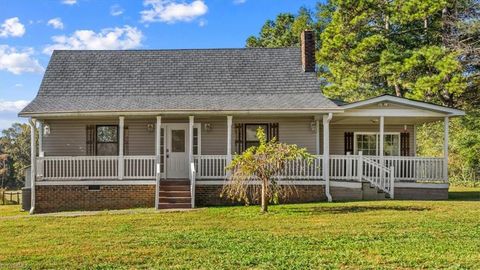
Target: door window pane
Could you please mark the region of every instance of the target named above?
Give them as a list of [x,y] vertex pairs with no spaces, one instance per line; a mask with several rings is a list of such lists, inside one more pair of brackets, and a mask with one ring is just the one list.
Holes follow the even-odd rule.
[[172,152],[185,152],[185,130],[172,130],[171,132],[172,136],[171,140],[172,148]]

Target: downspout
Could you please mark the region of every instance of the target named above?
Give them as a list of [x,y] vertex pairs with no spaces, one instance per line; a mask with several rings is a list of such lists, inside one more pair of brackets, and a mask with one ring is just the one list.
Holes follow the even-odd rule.
[[36,140],[35,142],[36,119],[30,118],[29,123],[31,130],[31,183],[31,207],[29,212],[30,214],[34,214],[35,210],[35,196],[36,174]]
[[327,115],[329,116],[325,115],[323,117],[323,124],[324,132],[323,136],[324,140],[324,146],[323,169],[325,184],[325,194],[327,198],[328,202],[332,202],[332,197],[330,191],[329,167],[329,144],[330,146],[329,139],[329,124],[334,114],[330,113]]

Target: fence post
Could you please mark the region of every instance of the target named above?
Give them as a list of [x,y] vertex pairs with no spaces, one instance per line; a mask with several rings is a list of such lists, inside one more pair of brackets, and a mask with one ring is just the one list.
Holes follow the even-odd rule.
[[363,170],[363,158],[362,151],[359,151],[358,156],[358,164],[357,171],[358,181],[361,182],[362,182]]
[[392,165],[390,168],[390,187],[391,193],[390,195],[391,199],[394,199],[394,184],[395,180],[394,173],[394,168]]

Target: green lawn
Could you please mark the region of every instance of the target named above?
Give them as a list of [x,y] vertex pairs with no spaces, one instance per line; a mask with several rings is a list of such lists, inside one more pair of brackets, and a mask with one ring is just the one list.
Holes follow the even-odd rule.
[[398,269],[420,268],[479,269],[480,262],[480,189],[453,189],[452,195],[455,200],[433,202],[397,201],[301,204],[271,207],[271,213],[260,216],[258,207],[226,207],[199,209],[195,211],[162,213],[149,209],[141,209],[128,213],[103,212],[94,216],[68,217],[18,216],[18,206],[0,206],[0,251],[0,269],[29,268],[133,269],[139,268],[216,269],[222,268],[231,269],[294,269],[343,268],[347,269],[370,268]]

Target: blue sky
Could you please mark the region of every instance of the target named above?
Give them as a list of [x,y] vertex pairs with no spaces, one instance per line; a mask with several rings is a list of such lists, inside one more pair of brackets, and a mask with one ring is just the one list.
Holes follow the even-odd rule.
[[246,38],[251,35],[258,33],[265,20],[274,18],[280,12],[296,12],[301,5],[313,9],[317,1],[294,0],[111,0],[0,0],[0,129],[8,127],[15,121],[25,121],[16,116],[19,110],[35,97],[53,49],[165,49],[188,48],[227,48],[244,47]]

